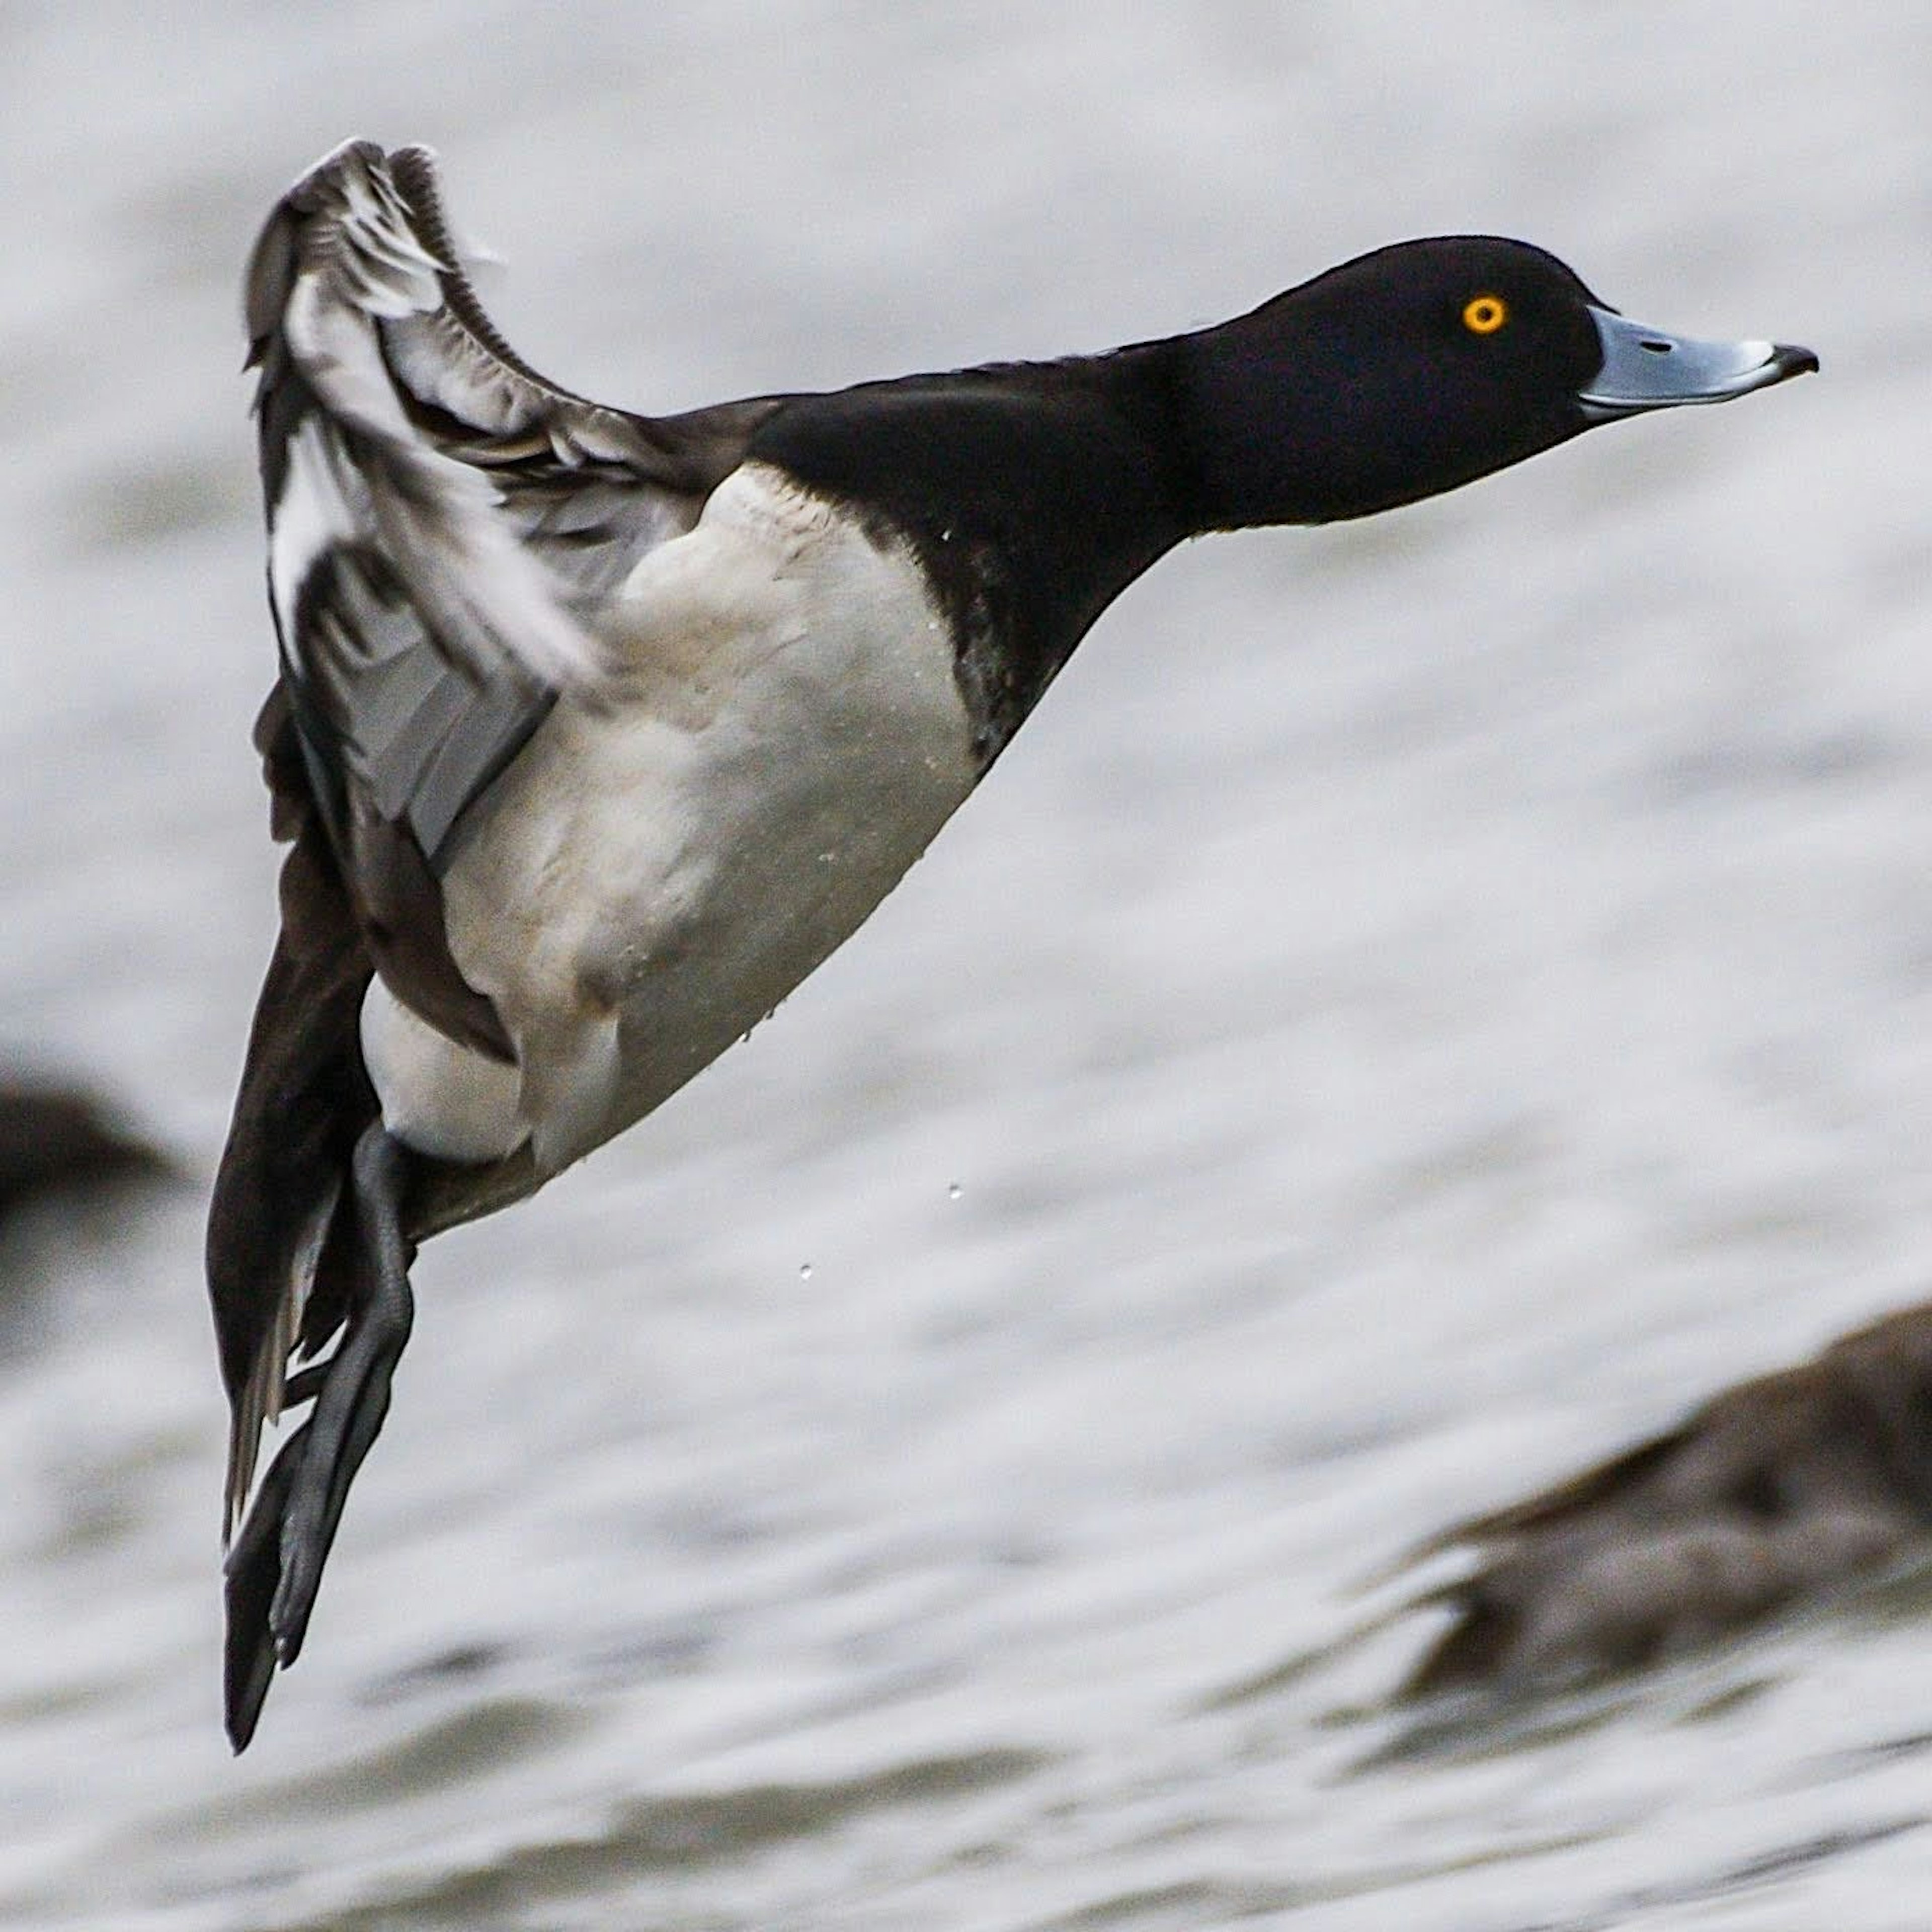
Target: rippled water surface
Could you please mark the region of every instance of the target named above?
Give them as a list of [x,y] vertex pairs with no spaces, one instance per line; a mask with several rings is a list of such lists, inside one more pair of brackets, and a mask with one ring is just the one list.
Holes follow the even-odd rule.
[[[1409,1544],[1925,1288],[1932,1234],[1931,18],[1919,9],[1496,4],[1004,8],[389,4],[0,11],[0,424],[7,643],[0,654],[0,973],[11,1055],[93,1075],[176,1148],[194,1178],[124,1205],[14,1224],[0,1251],[0,1922],[41,1928],[1198,1928],[1242,1921],[1348,1928],[1912,1928],[1932,1912],[1932,1588],[1906,1576],[1657,1676],[1528,1711],[1400,1715],[1387,1696],[1434,1626],[1382,1573]],[[223,1415],[199,1279],[200,1214],[272,926],[273,864],[247,730],[271,666],[235,288],[252,229],[288,178],[348,133],[437,145],[459,218],[511,262],[490,296],[518,346],[575,388],[650,407],[1141,338],[1208,321],[1380,241],[1445,228],[1517,232],[1556,248],[1610,300],[1660,326],[1814,342],[1825,375],[1738,406],[1619,428],[1454,497],[1360,526],[1214,539],[1169,561],[1108,615],[990,783],[872,924],[743,1049],[534,1204],[431,1246],[394,1418],[357,1491],[310,1640],[238,1764],[218,1729],[217,1558]]]

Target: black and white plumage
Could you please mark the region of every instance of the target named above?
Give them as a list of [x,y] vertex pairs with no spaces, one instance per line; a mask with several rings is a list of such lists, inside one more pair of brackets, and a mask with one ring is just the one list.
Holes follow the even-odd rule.
[[[461,270],[427,152],[350,143],[325,158],[277,205],[250,262],[246,286],[280,674],[257,727],[284,860],[281,934],[262,994],[209,1221],[208,1274],[232,1414],[228,1580],[227,1724],[243,1748],[275,1670],[298,1654],[349,1484],[380,1425],[411,1315],[408,1269],[418,1240],[518,1198],[662,1102],[766,1013],[863,921],[976,784],[1102,609],[1165,550],[1204,530],[1366,514],[1471,481],[1618,415],[1740,394],[1816,365],[1808,352],[1764,344],[1697,344],[1626,324],[1542,250],[1488,237],[1444,238],[1378,251],[1216,328],[1090,357],[908,378],[823,395],[769,396],[658,419],[588,402],[541,378],[502,343]],[[312,1410],[254,1484],[262,1426],[304,1402]]]

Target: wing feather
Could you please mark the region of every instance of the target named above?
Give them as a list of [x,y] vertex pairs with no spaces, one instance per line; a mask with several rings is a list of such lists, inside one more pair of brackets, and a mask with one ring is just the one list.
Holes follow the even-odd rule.
[[502,1057],[512,1049],[488,1003],[464,982],[443,934],[440,882],[471,810],[562,695],[593,696],[601,675],[597,628],[603,605],[649,549],[688,529],[776,398],[659,421],[586,400],[539,376],[506,344],[478,302],[450,235],[429,151],[350,142],[322,159],[278,203],[252,253],[244,284],[268,532],[268,588],[281,668],[310,784],[378,968],[400,998],[453,1036]]
[[[596,686],[598,609],[650,548],[688,528],[760,422],[784,399],[751,400],[660,422],[586,402],[542,378],[507,346],[476,300],[449,234],[429,152],[354,142],[326,156],[277,203],[250,257],[244,286],[280,676],[258,725],[277,838],[291,842],[281,880],[282,928],[259,1002],[208,1226],[208,1274],[232,1421],[226,1494],[230,1527],[250,1487],[261,1431],[295,1396],[290,1364],[325,1348],[360,1289],[343,1184],[351,1148],[377,1109],[359,1047],[358,1015],[372,971],[433,1025],[498,1058],[514,1053],[492,1004],[466,984],[448,952],[440,883],[472,808],[560,698]],[[442,1187],[436,1204],[412,1210],[415,1234],[474,1212],[475,1171],[452,1178],[422,1160],[417,1184]],[[484,1187],[526,1191],[529,1162],[512,1160]]]

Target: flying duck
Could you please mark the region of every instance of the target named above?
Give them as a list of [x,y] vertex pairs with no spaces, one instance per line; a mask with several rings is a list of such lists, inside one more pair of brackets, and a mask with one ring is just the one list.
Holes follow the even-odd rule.
[[[1362,517],[1450,490],[1625,416],[1738,397],[1817,367],[1810,350],[1762,341],[1698,342],[1625,320],[1550,254],[1517,241],[1468,236],[1408,242],[1346,263],[1222,326],[1094,355],[761,397],[658,418],[590,401],[542,377],[508,346],[481,307],[451,236],[430,152],[351,142],[325,158],[278,202],[251,254],[244,284],[279,674],[256,727],[283,862],[280,931],[259,1000],[209,1219],[207,1268],[232,1420],[226,1499],[226,1726],[245,1748],[274,1672],[298,1657],[349,1486],[382,1424],[412,1316],[409,1267],[424,1238],[516,1202],[662,1102],[771,1010],[866,918],[974,788],[1102,610],[1164,553],[1200,532]],[[309,1413],[255,1483],[262,1428],[303,1404]]]

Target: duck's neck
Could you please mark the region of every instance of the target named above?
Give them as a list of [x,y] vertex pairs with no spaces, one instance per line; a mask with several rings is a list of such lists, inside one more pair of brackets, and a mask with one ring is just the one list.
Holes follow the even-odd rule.
[[790,403],[753,437],[748,454],[776,461],[804,482],[879,516],[910,538],[953,626],[963,684],[980,724],[981,757],[995,756],[1102,610],[1136,578],[1185,538],[1215,530],[1324,520],[1398,500],[1400,488],[1381,476],[1390,458],[1339,432],[1336,385],[1366,382],[1302,336],[1274,304],[1205,331],[1051,364],[1002,365],[861,386]]
[[1380,390],[1374,359],[1350,357],[1348,342],[1319,334],[1279,298],[1245,316],[1158,345],[1169,358],[1177,436],[1192,454],[1194,489],[1190,520],[1197,531],[1322,523],[1388,508],[1406,499],[1402,454],[1388,436],[1350,431],[1370,422],[1398,421],[1402,414]]
[[910,538],[952,626],[962,686],[975,713],[981,759],[994,757],[1101,611],[1134,578],[1192,531],[1190,476],[1174,460],[1170,358],[1165,344],[1057,364],[1000,366],[867,386],[793,404],[753,440],[748,454],[771,458],[804,482],[877,515]]

